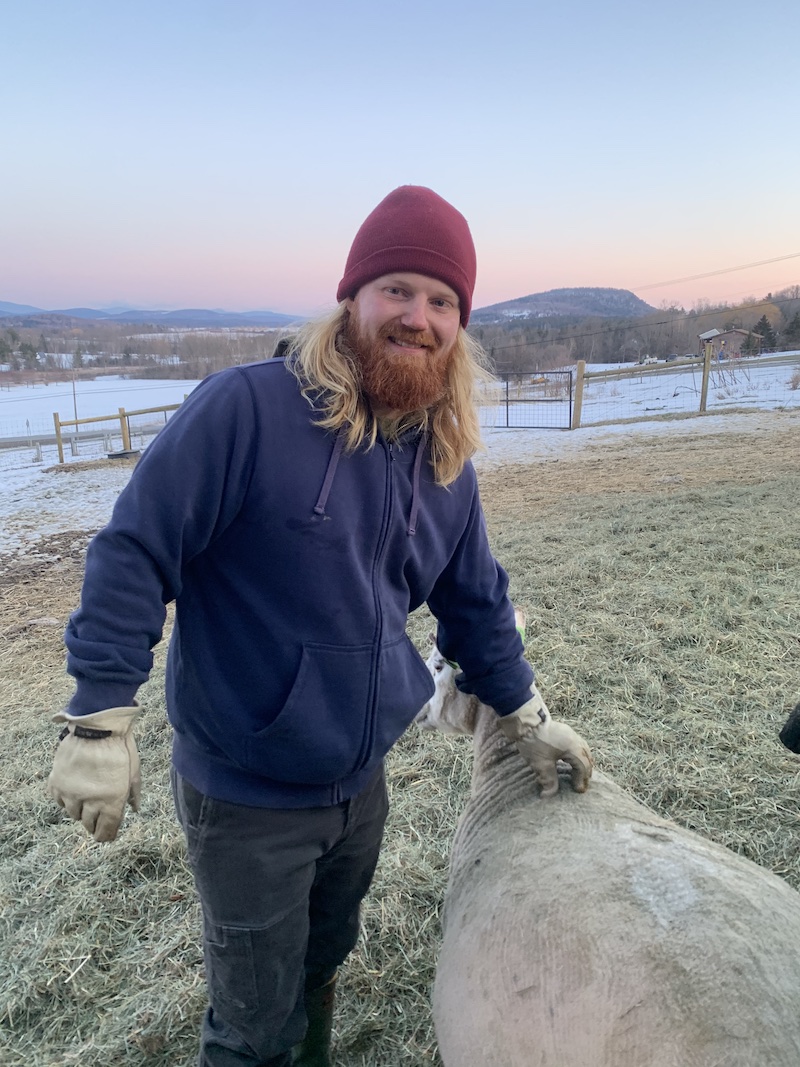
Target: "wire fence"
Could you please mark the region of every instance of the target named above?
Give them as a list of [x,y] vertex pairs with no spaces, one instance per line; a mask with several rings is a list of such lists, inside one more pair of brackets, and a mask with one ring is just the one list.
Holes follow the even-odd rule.
[[38,424],[34,429],[33,420],[26,420],[25,433],[17,436],[13,434],[14,427],[5,422],[0,440],[0,474],[32,464],[43,467],[72,462],[108,458],[124,454],[136,454],[144,450],[161,430],[179,405],[171,405],[160,408],[130,412],[120,409],[117,414],[62,422],[56,415],[50,420],[36,420]]
[[506,372],[485,397],[481,410],[481,424],[487,428],[532,429],[571,429],[602,424],[747,409],[800,409],[800,351],[759,358],[742,358],[711,362],[708,366],[696,359],[645,365],[627,364],[610,368],[579,362],[576,369],[530,373]]
[[765,358],[742,358],[711,362],[707,368],[699,361],[620,367],[611,370],[588,368],[582,376],[577,426],[586,426],[614,422],[705,413],[718,413],[734,409],[787,409],[800,407],[800,353],[791,353]]
[[[763,357],[734,359],[711,363],[705,383],[702,361],[695,360],[653,365],[626,365],[608,369],[593,365],[532,373],[503,373],[483,394],[479,418],[484,428],[533,429],[566,429],[603,424],[738,409],[800,409],[800,351]],[[47,465],[84,459],[96,459],[129,450],[136,452],[147,447],[178,406],[168,406],[79,420],[77,425],[62,422],[60,455],[58,444],[58,420],[44,417],[4,419],[0,428],[0,472],[28,464]]]
[[529,374],[507,373],[500,376],[498,385],[494,387],[493,403],[485,405],[481,412],[481,424],[498,428],[569,429],[572,421],[573,371],[566,369]]

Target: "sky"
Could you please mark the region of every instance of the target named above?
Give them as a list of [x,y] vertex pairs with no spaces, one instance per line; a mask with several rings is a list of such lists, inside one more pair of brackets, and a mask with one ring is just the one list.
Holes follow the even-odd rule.
[[136,4],[53,0],[5,1],[0,8],[5,45],[0,79],[3,161],[0,171],[0,300],[46,308],[103,307],[266,309],[307,316],[331,309],[350,243],[363,219],[391,189],[407,183],[430,186],[456,206],[469,220],[479,259],[474,308],[559,287],[602,286],[629,289],[654,306],[745,300],[800,283],[799,141],[796,123],[798,0],[674,0],[667,5],[588,0],[407,0],[400,6],[365,0],[138,0]]

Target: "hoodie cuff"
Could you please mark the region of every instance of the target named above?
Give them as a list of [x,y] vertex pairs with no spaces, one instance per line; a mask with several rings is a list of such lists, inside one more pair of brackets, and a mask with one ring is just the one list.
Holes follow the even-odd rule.
[[111,708],[126,707],[131,707],[135,705],[135,696],[139,686],[121,683],[97,683],[84,678],[78,678],[76,691],[66,708],[68,714],[77,716],[90,714]]

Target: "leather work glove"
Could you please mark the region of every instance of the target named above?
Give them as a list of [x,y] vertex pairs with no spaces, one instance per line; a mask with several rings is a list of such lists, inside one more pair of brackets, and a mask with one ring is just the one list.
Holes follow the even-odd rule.
[[49,794],[74,820],[80,820],[88,832],[99,842],[114,841],[128,804],[138,812],[141,792],[140,762],[132,731],[133,720],[141,709],[134,706],[112,708],[82,716],[62,712],[53,717],[53,721],[67,724],[62,732],[47,785]]
[[539,691],[534,684],[532,698],[510,715],[499,717],[499,725],[506,737],[515,742],[520,753],[533,770],[541,788],[541,797],[550,797],[558,794],[559,786],[557,761],[562,760],[570,765],[572,789],[577,792],[585,792],[588,788],[593,766],[593,760],[588,746],[581,736],[565,723],[554,721]]

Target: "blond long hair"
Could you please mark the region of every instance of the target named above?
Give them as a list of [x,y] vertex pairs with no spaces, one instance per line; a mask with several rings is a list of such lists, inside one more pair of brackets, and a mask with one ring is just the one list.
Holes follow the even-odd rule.
[[[379,424],[360,388],[358,370],[352,355],[343,343],[343,333],[349,310],[343,301],[330,316],[304,324],[289,341],[285,352],[287,363],[300,382],[303,393],[320,413],[318,424],[323,428],[344,434],[346,450],[352,451],[363,445],[371,448],[376,442]],[[432,464],[437,485],[446,486],[457,478],[467,461],[481,445],[478,407],[480,386],[493,380],[486,355],[480,344],[459,327],[448,372],[445,396],[429,409],[403,415],[387,426],[383,421],[380,426],[392,437],[414,426],[430,432]]]

